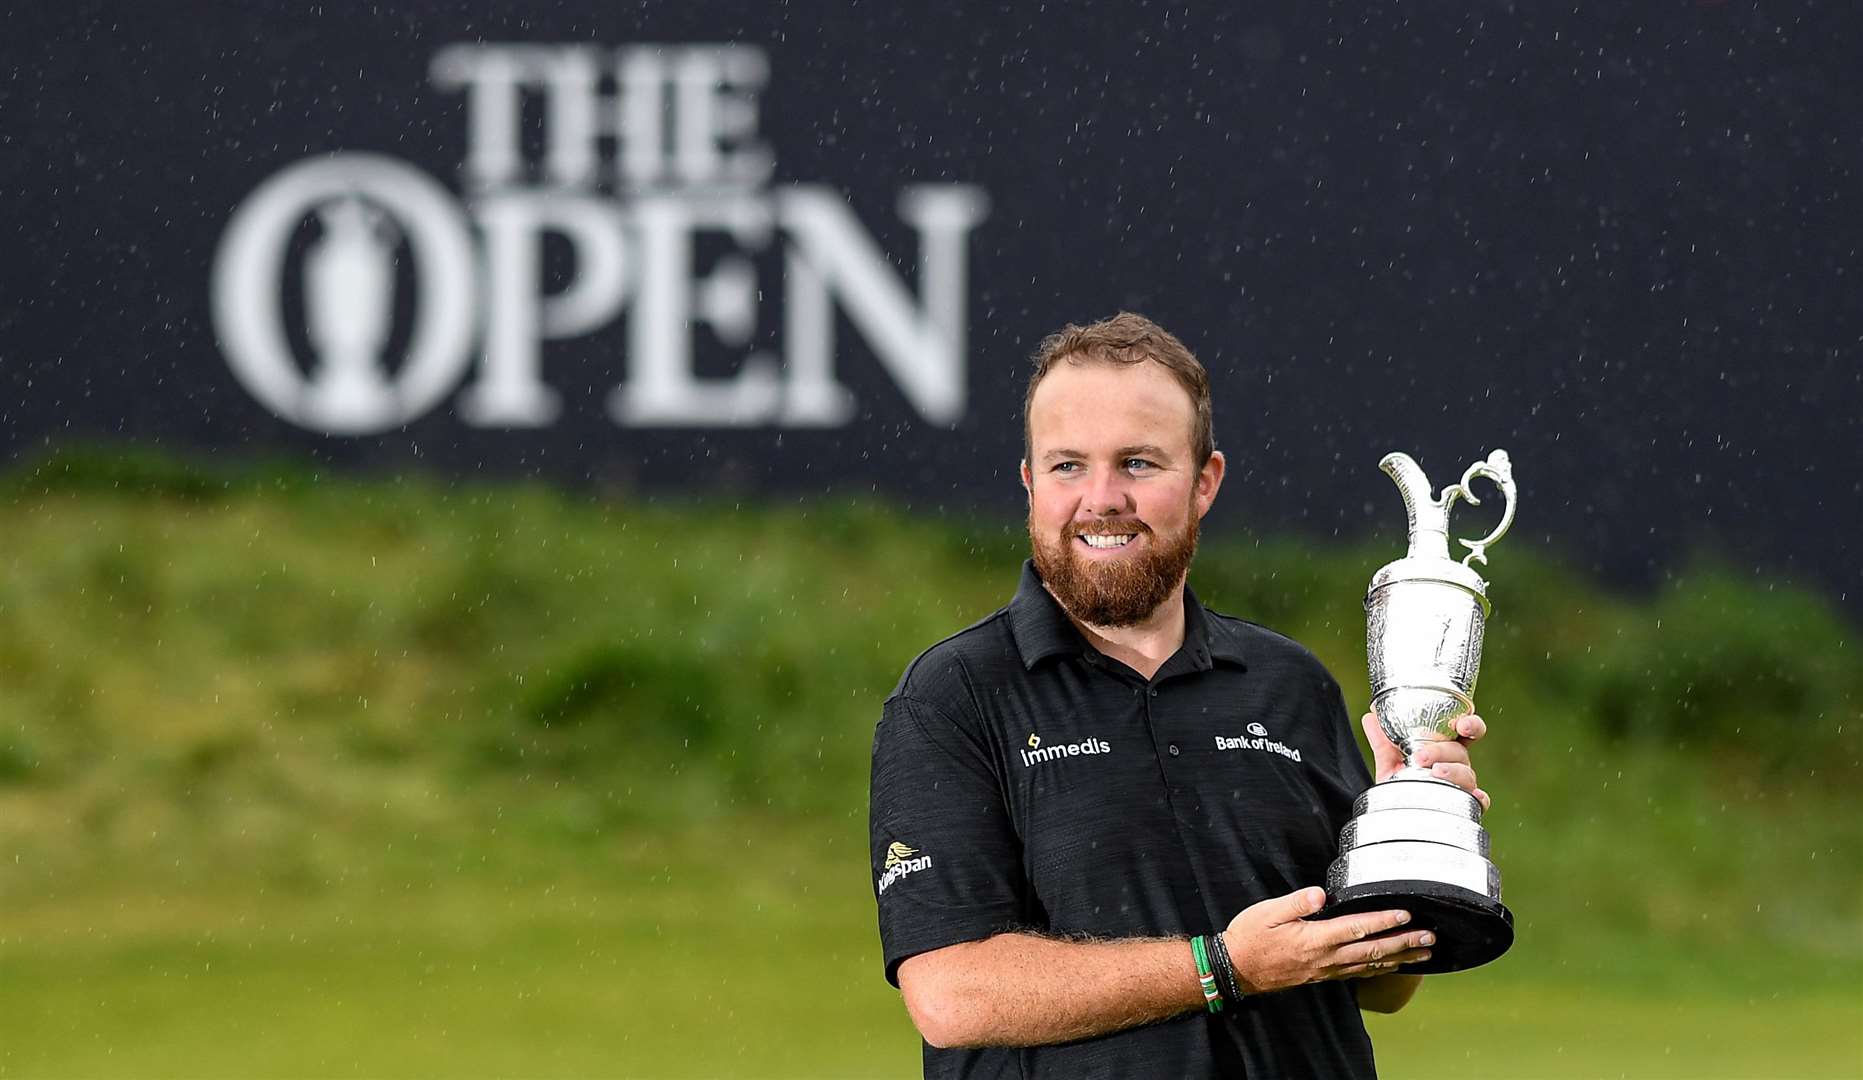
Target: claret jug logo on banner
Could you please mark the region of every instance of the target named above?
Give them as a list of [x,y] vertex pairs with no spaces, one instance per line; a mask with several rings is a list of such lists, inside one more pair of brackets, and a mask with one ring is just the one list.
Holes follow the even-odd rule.
[[[852,391],[836,377],[837,310],[862,338],[911,409],[934,423],[954,423],[965,412],[968,237],[987,215],[987,198],[973,185],[919,185],[900,190],[896,212],[917,234],[916,290],[904,280],[841,195],[824,184],[771,185],[775,154],[759,137],[759,96],[770,70],[761,50],[735,45],[628,47],[479,44],[445,47],[430,65],[436,87],[465,95],[468,147],[459,194],[406,162],[378,154],[339,152],[291,164],[256,188],[230,218],[213,267],[212,302],[217,335],[236,378],[264,405],[294,425],[336,436],[389,431],[427,414],[456,390],[460,420],[481,427],[528,428],[550,425],[565,406],[544,362],[546,342],[612,336],[615,380],[603,404],[616,424],[664,427],[839,427],[856,415]],[[700,373],[693,356],[698,331],[735,359],[730,374]],[[545,289],[545,243],[566,244],[575,271],[561,288]],[[780,341],[769,350],[756,348],[765,299],[780,308]],[[758,255],[780,260],[781,272],[759,279]],[[526,116],[541,117],[541,146],[526,128]],[[700,265],[699,243],[727,253]]]

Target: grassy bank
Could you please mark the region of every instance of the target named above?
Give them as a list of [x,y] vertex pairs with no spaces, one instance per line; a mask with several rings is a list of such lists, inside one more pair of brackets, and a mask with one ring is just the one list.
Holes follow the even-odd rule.
[[[333,479],[289,469],[214,471],[163,458],[66,454],[13,474],[0,507],[0,911],[0,1070],[17,1075],[879,1074],[913,1070],[917,1046],[878,970],[864,852],[866,755],[877,704],[912,654],[1004,601],[1024,546],[1015,525],[938,520],[877,504],[640,503],[570,496],[546,488]],[[1477,757],[1521,943],[1490,969],[1440,979],[1402,1023],[1374,1026],[1387,1074],[1516,1075],[1855,1075],[1863,1058],[1863,825],[1857,812],[1863,696],[1855,629],[1818,598],[1703,565],[1647,599],[1616,598],[1511,540],[1491,569],[1497,595],[1480,696],[1494,732]],[[1315,649],[1363,705],[1362,582],[1391,551],[1212,537],[1192,578],[1207,604],[1287,631]],[[1454,1053],[1424,1047],[1447,1024]]]

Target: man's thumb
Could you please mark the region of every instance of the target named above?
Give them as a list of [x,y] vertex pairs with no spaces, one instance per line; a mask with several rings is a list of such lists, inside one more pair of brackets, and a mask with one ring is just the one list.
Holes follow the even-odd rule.
[[1299,920],[1320,910],[1324,905],[1326,897],[1325,890],[1316,886],[1301,889],[1271,901],[1272,909],[1270,926]]

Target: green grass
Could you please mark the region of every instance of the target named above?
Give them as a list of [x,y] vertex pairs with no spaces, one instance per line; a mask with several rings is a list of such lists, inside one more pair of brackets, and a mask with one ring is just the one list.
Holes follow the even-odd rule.
[[1387,1080],[1439,1077],[1476,1078],[1625,1078],[1631,1080],[1854,1078],[1863,1072],[1863,1035],[1859,1035],[1859,1007],[1854,995],[1740,995],[1737,989],[1717,986],[1652,996],[1605,989],[1583,990],[1479,981],[1472,975],[1463,984],[1441,976],[1405,1013],[1369,1019],[1382,1075]]
[[[10,911],[0,981],[0,1075],[253,1077],[488,1076],[903,1076],[917,1073],[917,1041],[894,994],[880,981],[864,874],[835,850],[862,842],[858,828],[786,830],[743,821],[622,842],[592,866],[515,859],[510,865],[434,866],[428,876],[357,878],[313,896],[255,891],[238,879],[194,893],[109,890]],[[1797,990],[1776,970],[1682,978],[1665,991],[1541,978],[1549,958],[1527,937],[1515,954],[1484,970],[1434,978],[1405,1013],[1369,1020],[1385,1077],[1855,1077],[1863,1046],[1856,996],[1834,988]]]
[[[10,910],[0,978],[0,1075],[260,1077],[321,1076],[904,1076],[917,1072],[917,1041],[894,994],[880,981],[864,872],[836,850],[864,842],[858,827],[783,829],[748,820],[640,837],[576,865],[511,852],[507,864],[433,864],[426,874],[361,875],[313,894],[253,890],[237,873],[193,891],[101,890]],[[1514,954],[1484,970],[1434,978],[1405,1013],[1370,1020],[1385,1077],[1854,1077],[1863,1049],[1856,996],[1836,987],[1795,989],[1783,970],[1732,973],[1682,962],[1661,973],[1675,984],[1659,992],[1624,983],[1542,979],[1550,957],[1528,935]]]
[[[912,1075],[918,1044],[879,968],[863,836],[868,746],[877,705],[911,655],[1003,602],[1024,544],[1015,524],[950,520],[868,503],[647,503],[573,496],[540,487],[330,478],[277,466],[218,472],[171,458],[65,453],[12,476],[0,519],[0,1076]],[[1491,566],[1496,600],[1480,694],[1493,734],[1476,752],[1520,943],[1491,968],[1436,979],[1404,1014],[1372,1021],[1385,1076],[1863,1076],[1862,669],[1853,626],[1820,598],[1699,563],[1648,597],[1610,595],[1512,537]],[[1312,646],[1363,704],[1362,590],[1389,546],[1328,547],[1245,536],[1209,538],[1192,579],[1206,603],[1280,628]]]
[[313,897],[256,892],[237,878],[203,891],[152,894],[122,888],[11,912],[0,978],[0,1074],[25,1076],[174,1075],[213,1077],[432,1075],[436,1076],[790,1076],[899,1074],[917,1061],[916,1038],[879,971],[861,866],[820,845],[819,829],[800,835],[748,824],[623,843],[595,866],[552,863],[433,868],[432,877],[352,880]]

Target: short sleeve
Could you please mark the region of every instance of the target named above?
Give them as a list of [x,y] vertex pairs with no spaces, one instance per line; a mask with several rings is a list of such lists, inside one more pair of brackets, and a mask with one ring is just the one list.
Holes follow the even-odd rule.
[[875,736],[870,797],[870,856],[887,980],[897,987],[897,966],[913,955],[1011,930],[1024,921],[1025,877],[1021,863],[1021,847],[1006,808],[1002,789],[985,746],[943,709],[898,693],[886,702]]
[[1337,680],[1324,673],[1319,693],[1325,721],[1334,734],[1338,774],[1343,784],[1343,801],[1329,808],[1335,835],[1350,819],[1351,805],[1356,796],[1372,785],[1372,776],[1354,733],[1354,720],[1350,715]]

